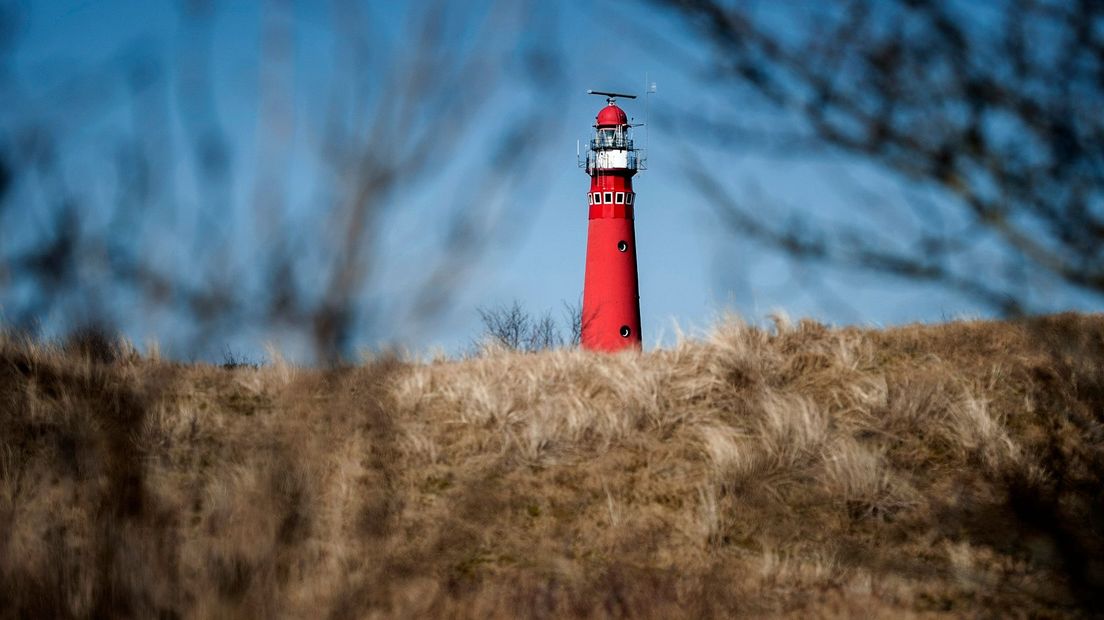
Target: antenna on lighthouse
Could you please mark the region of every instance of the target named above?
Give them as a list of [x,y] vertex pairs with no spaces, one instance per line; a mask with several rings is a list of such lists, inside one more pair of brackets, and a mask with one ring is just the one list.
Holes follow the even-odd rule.
[[654,94],[657,88],[656,82],[650,81],[648,73],[646,73],[645,80],[645,151],[645,158],[649,152],[650,142],[649,102],[650,98],[649,95]]

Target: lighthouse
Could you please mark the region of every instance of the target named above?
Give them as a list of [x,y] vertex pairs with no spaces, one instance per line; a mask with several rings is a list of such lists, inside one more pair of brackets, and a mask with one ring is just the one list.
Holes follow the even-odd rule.
[[581,346],[589,350],[612,352],[629,348],[641,349],[640,311],[634,222],[635,194],[631,180],[643,163],[640,151],[634,147],[629,119],[616,102],[617,98],[636,99],[633,95],[588,90],[589,94],[605,96],[607,104],[597,113],[594,136],[590,140],[585,159],[580,161],[590,179],[588,196],[589,212],[581,330]]

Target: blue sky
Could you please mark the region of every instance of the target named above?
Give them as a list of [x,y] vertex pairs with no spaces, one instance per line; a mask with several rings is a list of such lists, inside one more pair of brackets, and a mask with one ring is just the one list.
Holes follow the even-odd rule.
[[[584,267],[587,177],[575,165],[576,139],[585,139],[603,99],[584,94],[588,88],[642,92],[646,75],[659,86],[650,101],[649,170],[637,176],[637,228],[645,346],[672,342],[675,323],[687,330],[706,326],[726,309],[758,322],[774,310],[827,322],[884,325],[987,314],[984,308],[947,291],[905,282],[800,265],[723,231],[713,209],[688,179],[686,165],[695,160],[708,167],[738,196],[766,209],[811,208],[829,220],[871,216],[871,204],[857,209],[855,187],[880,200],[895,201],[910,189],[867,164],[837,156],[786,159],[742,144],[722,145],[664,123],[675,115],[730,115],[735,101],[699,71],[691,35],[659,10],[635,2],[564,2],[504,23],[522,48],[534,19],[555,20],[540,36],[551,36],[560,54],[560,80],[544,86],[523,75],[508,74],[477,117],[489,135],[511,120],[521,101],[546,105],[550,122],[539,127],[537,162],[510,204],[498,213],[512,222],[484,253],[474,273],[443,312],[427,322],[393,321],[360,338],[362,346],[396,343],[419,352],[438,347],[453,352],[462,350],[480,330],[476,308],[519,301],[531,310],[559,313],[562,302],[580,299]],[[64,128],[68,177],[95,198],[112,134],[136,122],[123,78],[89,84],[69,84],[68,76],[96,66],[121,75],[133,55],[148,56],[167,81],[162,96],[173,98],[197,37],[208,36],[189,28],[178,3],[158,1],[28,2],[13,67],[19,94],[8,93],[8,121],[45,115]],[[276,81],[290,89],[294,133],[280,137],[257,135],[262,13],[280,3],[216,2],[210,32],[211,99],[185,108],[170,100],[163,123],[146,138],[185,148],[174,136],[214,122],[227,133],[235,175],[228,190],[228,205],[246,205],[256,191],[258,169],[277,166],[292,218],[312,218],[312,202],[324,180],[315,146],[335,74],[334,3],[292,2],[289,16],[295,56]],[[409,282],[405,268],[418,263],[420,250],[409,242],[423,220],[454,197],[457,185],[485,183],[457,166],[395,199],[404,201],[380,238],[389,259],[378,285],[385,296],[401,297]],[[170,316],[133,311],[121,326],[133,340],[171,343],[180,337],[180,325]],[[405,10],[393,2],[372,6],[368,39],[395,41],[404,36]],[[228,344],[241,351],[259,351],[266,340],[300,357],[305,344],[284,334],[241,327]],[[188,182],[193,172],[169,152],[166,179],[180,205],[204,200],[208,189]],[[211,223],[190,218],[186,208],[173,219],[173,231],[144,231],[155,238],[176,233],[185,238],[205,235]],[[458,146],[457,162],[484,156],[488,143],[481,126]],[[218,225],[235,232],[259,224],[234,206]],[[1053,297],[1054,308],[1091,308],[1090,300],[1062,292]],[[186,263],[188,249],[169,244],[157,260]],[[644,121],[644,100],[621,102],[631,117]],[[49,329],[62,331],[61,318],[42,317]],[[25,231],[11,228],[0,239],[12,243]],[[502,66],[516,67],[509,49],[503,51]],[[29,215],[19,226],[41,226]]]

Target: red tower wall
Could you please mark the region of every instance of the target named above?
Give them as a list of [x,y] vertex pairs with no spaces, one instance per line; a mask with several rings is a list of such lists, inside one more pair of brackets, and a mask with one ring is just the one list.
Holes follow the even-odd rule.
[[[582,316],[581,344],[586,349],[612,352],[627,348],[641,348],[641,339],[638,280],[633,212],[635,204],[591,204],[589,214],[588,238]],[[636,171],[596,171],[591,181],[591,192],[624,192],[627,196],[633,192],[631,175]],[[623,335],[624,328],[628,328],[628,336]]]

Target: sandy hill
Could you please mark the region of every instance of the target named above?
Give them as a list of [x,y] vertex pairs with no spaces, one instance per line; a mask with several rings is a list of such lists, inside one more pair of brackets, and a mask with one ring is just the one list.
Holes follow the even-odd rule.
[[967,322],[879,330],[831,329],[808,321],[764,331],[729,320],[705,337],[659,352],[605,356],[564,350],[530,354],[494,350],[468,360],[419,363],[389,360],[326,370],[300,369],[277,361],[258,368],[176,364],[137,355],[132,349],[87,335],[53,347],[7,336],[0,344],[0,616],[273,617],[517,617],[837,616],[844,617],[1091,615],[1104,609],[1104,316],[1062,315],[1014,322]]

